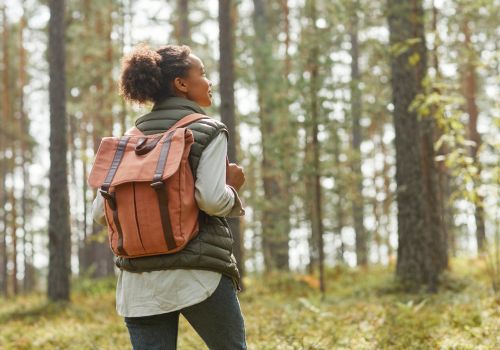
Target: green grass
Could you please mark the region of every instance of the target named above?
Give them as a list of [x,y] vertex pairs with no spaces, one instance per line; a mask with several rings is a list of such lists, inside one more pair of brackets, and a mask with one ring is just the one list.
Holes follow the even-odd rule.
[[[247,290],[239,295],[245,319],[249,349],[269,350],[292,349],[446,349],[463,350],[500,349],[500,299],[491,292],[483,264],[475,260],[460,260],[453,263],[453,272],[444,277],[442,286],[438,294],[404,294],[393,281],[393,273],[389,268],[373,267],[363,270],[353,270],[338,268],[327,271],[327,296],[322,300],[317,289],[317,280],[308,276],[276,274],[245,279]],[[127,332],[122,319],[116,315],[114,307],[114,280],[91,281],[84,279],[74,283],[71,304],[49,304],[43,295],[36,294],[9,299],[0,299],[0,349],[130,349]],[[202,342],[181,316],[178,349],[206,349]]]

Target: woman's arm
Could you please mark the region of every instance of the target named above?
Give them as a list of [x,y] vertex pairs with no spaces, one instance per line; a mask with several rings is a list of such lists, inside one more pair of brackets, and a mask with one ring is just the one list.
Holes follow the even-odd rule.
[[92,207],[92,216],[94,221],[104,226],[106,225],[106,223],[104,211],[104,201],[102,196],[98,191],[97,194],[93,202]]
[[215,139],[213,139],[203,152],[197,170],[197,179],[195,185],[195,198],[200,209],[209,215],[222,217],[227,216],[241,216],[245,213],[240,199],[235,189],[226,184],[226,167],[227,145],[227,135],[221,132]]

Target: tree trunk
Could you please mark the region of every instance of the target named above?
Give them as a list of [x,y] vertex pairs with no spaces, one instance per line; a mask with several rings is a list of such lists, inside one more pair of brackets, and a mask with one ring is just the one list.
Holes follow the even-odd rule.
[[334,155],[335,183],[335,187],[334,189],[336,197],[335,206],[334,204],[336,226],[335,231],[338,237],[340,243],[337,252],[337,262],[341,264],[345,264],[345,247],[342,235],[342,231],[344,226],[345,220],[345,216],[342,204],[345,191],[343,184],[342,186],[341,174],[339,170],[343,166],[340,161],[341,145],[340,138],[338,132],[341,126],[337,124],[337,125],[333,127],[333,141]]
[[[283,16],[283,31],[285,39],[284,41],[285,47],[282,83],[286,88],[276,98],[280,100],[278,114],[280,117],[278,120],[278,125],[287,125],[287,128],[278,128],[280,132],[280,142],[282,170],[281,170],[283,182],[282,188],[285,189],[282,194],[283,222],[283,230],[287,236],[291,229],[291,216],[290,209],[292,205],[293,197],[293,192],[286,189],[294,188],[296,184],[292,180],[292,174],[296,166],[296,160],[299,150],[297,146],[298,132],[298,127],[294,114],[290,112],[290,105],[294,99],[290,93],[292,86],[289,77],[291,70],[291,57],[289,52],[290,46],[290,13],[288,0],[281,0],[280,6]],[[282,250],[287,252],[282,259],[287,261],[285,266],[288,266],[289,255],[288,238],[283,242]]]
[[364,226],[363,183],[363,175],[361,171],[361,147],[362,138],[360,120],[362,116],[362,104],[361,93],[359,86],[361,79],[359,68],[358,22],[358,16],[356,11],[360,7],[357,0],[352,6],[351,13],[351,25],[349,34],[351,43],[351,82],[350,86],[351,96],[352,139],[352,168],[354,180],[353,203],[352,201],[353,220],[355,232],[356,256],[358,266],[368,264],[368,250],[367,233]]
[[383,203],[383,216],[385,216],[386,223],[384,226],[386,234],[385,238],[385,242],[387,249],[388,262],[392,261],[393,255],[393,248],[390,239],[392,223],[392,216],[391,209],[393,201],[393,196],[390,187],[391,183],[391,179],[389,173],[391,167],[388,161],[387,149],[383,140],[383,138],[380,143],[380,149],[383,156],[383,163],[384,163],[382,172],[383,178],[383,185],[385,196]]
[[[318,253],[318,259],[320,278],[320,290],[323,296],[325,292],[324,265],[324,246],[323,237],[324,233],[322,209],[321,173],[320,164],[320,147],[318,139],[319,125],[319,103],[318,99],[319,89],[319,47],[317,42],[315,41],[309,57],[308,64],[311,75],[309,91],[310,95],[310,108],[312,127],[311,139],[306,141],[311,144],[312,156],[312,176],[313,174],[312,188],[308,189],[312,191],[312,208],[311,213],[312,233],[313,239],[317,242],[316,246]],[[313,37],[316,38],[318,34],[316,25],[317,15],[316,4],[315,0],[310,0],[308,5],[309,9],[309,15],[313,29]]]
[[32,247],[33,243],[29,236],[27,225],[28,217],[30,216],[29,205],[30,185],[29,164],[32,158],[29,154],[28,148],[32,149],[29,144],[29,125],[24,104],[24,88],[27,84],[27,80],[26,73],[27,69],[26,64],[26,50],[24,46],[24,33],[26,25],[26,16],[24,10],[23,15],[20,20],[19,33],[20,42],[19,55],[19,88],[20,136],[21,165],[23,184],[21,203],[21,230],[23,233],[23,256],[24,268],[23,291],[28,292],[32,291],[33,287],[33,272],[32,249],[28,252],[28,244]]
[[[440,271],[433,278],[437,278],[438,274],[448,267],[448,245],[442,212],[443,205],[442,198],[439,194],[439,187],[437,166],[435,159],[436,154],[434,149],[436,125],[434,115],[434,114],[422,118],[420,122],[421,126],[420,130],[422,141],[422,165],[424,185],[426,220],[430,236],[429,238],[431,254],[434,260],[430,263]],[[414,37],[421,38],[422,44],[418,45],[419,55],[422,59],[420,64],[417,63],[417,81],[422,82],[427,74],[427,50],[425,44],[424,13],[422,5],[414,4],[414,12],[417,19],[417,25],[414,30]],[[437,288],[437,281],[431,281],[431,288]]]
[[469,139],[475,143],[470,147],[469,152],[477,169],[477,173],[474,179],[474,189],[476,192],[477,198],[474,204],[475,208],[476,236],[478,254],[484,252],[486,245],[486,239],[484,213],[484,197],[477,193],[477,189],[480,185],[481,169],[481,164],[478,158],[478,151],[482,142],[481,136],[477,129],[477,125],[479,113],[476,101],[477,84],[474,51],[471,41],[471,33],[468,21],[466,19],[463,27],[464,37],[465,35],[466,56],[467,60],[463,77],[463,91],[466,102],[466,110],[469,117],[468,130]]
[[[220,107],[221,120],[227,126],[230,136],[228,142],[228,157],[230,162],[237,163],[237,143],[238,137],[236,127],[234,92],[234,83],[235,79],[234,66],[234,27],[236,12],[235,3],[230,0],[219,0],[219,40],[220,58],[219,65],[221,106]],[[234,239],[233,246],[233,250],[241,276],[243,277],[244,273],[244,250],[242,233],[240,230],[240,218],[229,218],[228,221]]]
[[[373,214],[374,223],[372,231],[373,233],[373,237],[372,242],[376,244],[373,250],[375,254],[375,258],[374,259],[376,263],[381,264],[383,261],[383,238],[382,233],[383,229],[381,224],[382,218],[381,207],[384,205],[377,198],[378,194],[384,190],[377,184],[377,179],[384,174],[379,173],[376,169],[376,163],[375,156],[379,151],[379,144],[378,140],[373,140],[374,145],[373,152],[370,156],[371,156],[374,172],[373,170],[373,175],[372,182],[374,190],[374,196],[370,199],[373,210]],[[384,140],[380,139],[380,144],[382,144]]]
[[[447,168],[444,160],[448,150],[444,143],[436,152],[442,159],[436,164],[438,177],[437,181],[438,185],[438,189],[437,193],[440,206],[439,213],[443,227],[444,236],[449,248],[453,255],[456,251],[455,238],[455,233],[453,219],[453,205],[447,205],[451,196],[451,191],[450,187],[451,179],[448,168]],[[438,18],[438,10],[432,1],[432,19],[431,23],[432,31],[435,35],[434,42],[431,54],[433,68],[434,68],[436,81],[441,82],[441,76],[439,62],[438,49],[440,42],[440,36],[437,28]],[[443,132],[440,128],[436,128],[435,141],[439,140],[443,133]],[[440,94],[440,92],[436,87],[434,91]]]
[[[11,206],[10,225],[11,238],[12,246],[11,250],[12,274],[11,276],[12,280],[12,291],[14,295],[18,295],[18,286],[17,275],[18,271],[17,254],[18,249],[17,246],[17,236],[18,232],[17,221],[17,202],[14,191],[14,186],[10,187],[9,201]],[[12,166],[11,171],[14,176],[15,170],[14,158],[12,161]]]
[[50,185],[49,196],[50,200],[49,211],[49,259],[48,296],[51,301],[69,300],[70,285],[69,280],[70,275],[71,233],[69,217],[69,208],[66,155],[67,151],[67,132],[66,109],[65,48],[65,25],[64,16],[65,0],[49,0],[50,17],[49,24],[49,41],[48,48],[50,81],[49,86],[50,118],[50,169],[49,173]]
[[[77,125],[78,121],[75,115],[72,113],[68,115],[68,136],[69,170],[70,188],[78,188],[77,175],[77,168],[76,163],[78,156],[78,148],[76,142],[78,131]],[[76,229],[76,234],[74,233],[73,241],[74,241],[76,237],[77,250],[79,246],[79,234],[80,230],[79,228],[80,220],[79,216],[75,213],[72,215],[70,215],[70,223],[73,233],[73,229]],[[78,191],[71,191],[72,196],[69,197],[70,203],[70,207],[74,207],[77,208],[81,202]],[[73,247],[73,242],[70,243]]]
[[[3,26],[2,39],[2,59],[3,63],[2,76],[3,87],[2,92],[2,125],[7,125],[10,114],[9,74],[9,60],[8,53],[9,31],[5,6],[2,6],[2,20]],[[8,263],[7,236],[7,211],[4,205],[2,205],[0,209],[2,213],[2,225],[0,247],[0,256],[1,260],[0,273],[0,291],[4,296],[8,297],[8,271],[7,267]],[[7,168],[7,132],[3,127],[0,131],[0,150],[2,157],[0,165],[0,198],[3,203],[7,203],[7,190],[6,186]]]
[[282,200],[285,196],[285,175],[282,170],[283,152],[279,147],[277,139],[283,135],[278,135],[277,125],[280,121],[278,108],[274,99],[280,87],[276,82],[280,78],[272,74],[278,63],[273,59],[271,38],[268,37],[269,20],[267,16],[264,1],[260,0],[254,0],[254,10],[253,19],[257,39],[254,48],[254,64],[257,80],[260,128],[262,140],[262,173],[264,189],[265,204],[262,217],[262,240],[265,266],[268,271],[275,269],[289,270],[289,251],[288,247],[289,235],[289,209],[287,202]]
[[314,213],[314,192],[310,190],[315,188],[315,178],[312,171],[313,157],[313,145],[311,141],[313,137],[313,131],[308,122],[304,123],[305,133],[305,138],[306,142],[304,152],[304,162],[303,166],[304,172],[304,179],[303,183],[305,215],[307,221],[310,226],[310,234],[308,238],[309,254],[308,274],[313,275],[319,267],[319,249],[318,245],[319,241],[317,238],[318,236],[317,227],[313,221]]
[[429,146],[429,140],[433,140],[430,121],[419,123],[417,112],[408,108],[422,88],[421,81],[426,71],[426,52],[423,25],[423,14],[422,1],[402,2],[395,0],[388,0],[388,17],[391,46],[400,45],[408,45],[408,40],[416,38],[420,40],[401,53],[393,54],[391,58],[392,84],[394,111],[396,158],[396,172],[398,211],[398,229],[399,233],[398,256],[396,274],[408,289],[417,289],[422,285],[428,285],[431,292],[437,288],[438,278],[443,269],[443,256],[440,255],[443,244],[440,227],[433,227],[440,215],[429,216],[429,210],[436,210],[429,202],[435,193],[430,191],[435,188],[435,174],[434,159],[430,157],[433,148]]
[[[101,8],[95,16],[96,24],[95,32],[98,39],[102,40],[102,56],[99,57],[105,62],[104,67],[108,64],[108,69],[103,70],[101,74],[94,76],[97,95],[97,99],[96,110],[93,115],[93,136],[94,154],[96,154],[102,137],[111,135],[113,131],[113,123],[108,122],[108,119],[113,120],[112,100],[109,95],[103,92],[110,89],[110,75],[112,71],[109,67],[112,57],[112,52],[109,41],[111,39],[112,25],[109,12],[112,10],[109,6]],[[93,222],[91,235],[89,245],[91,260],[92,278],[98,278],[114,275],[114,264],[112,251],[110,250],[106,234],[101,226]],[[96,193],[94,190],[94,198]]]
[[[94,253],[90,238],[92,235],[88,227],[88,210],[87,166],[87,157],[82,157],[82,178],[83,182],[82,197],[84,202],[83,225],[82,231],[83,235],[82,239],[79,243],[79,274],[82,275],[87,273],[91,268],[94,259],[93,255]],[[95,117],[94,105],[92,105],[93,108],[85,109],[82,114],[81,123],[85,127],[79,128],[79,136],[81,140],[82,148],[82,153],[85,154],[87,149],[92,146],[89,139],[89,134],[86,129],[86,125],[93,122]],[[87,42],[91,41],[94,31],[91,30],[92,26],[91,20],[93,18],[90,0],[84,0],[82,6],[82,11],[84,15],[84,26],[86,35],[84,39]],[[84,57],[85,64],[91,64],[91,56]],[[96,126],[94,122],[92,135]]]
[[[131,27],[131,24],[126,22],[128,17],[126,14],[125,2],[121,1],[118,6],[118,9],[120,20],[120,52],[123,56],[124,52],[125,54],[124,50],[126,46],[126,40],[125,29],[127,25]],[[120,106],[121,108],[119,114],[119,122],[121,127],[120,131],[123,136],[127,130],[127,104],[123,97],[120,101]]]
[[[78,254],[79,264],[79,275],[81,276],[85,273],[91,263],[88,260],[88,242],[87,238],[88,226],[88,198],[87,193],[88,189],[87,184],[87,162],[84,156],[82,160],[82,172],[83,186],[82,190],[83,206],[82,230],[83,236],[79,244]],[[85,150],[88,146],[87,141],[87,137],[82,138],[82,146]]]
[[285,46],[285,62],[284,71],[288,88],[290,84],[288,77],[291,71],[291,58],[289,53],[290,43],[290,23],[289,14],[290,16],[288,0],[281,0],[280,5],[283,13],[284,19]]
[[[106,43],[105,60],[107,67],[106,73],[103,77],[103,81],[105,88],[105,90],[110,91],[115,88],[114,78],[112,73],[114,61],[114,55],[112,38],[113,26],[113,19],[112,15],[113,11],[113,2],[110,2],[108,7],[105,10],[104,18],[105,20],[105,25],[104,36],[106,39]],[[109,246],[107,238],[107,234],[104,234],[104,239],[100,246],[100,260],[102,263],[102,276],[114,276],[115,273],[114,268],[115,267],[113,254]],[[105,117],[114,120],[113,111],[113,94],[103,94],[105,105]],[[113,127],[112,126],[108,129],[111,135],[113,131]]]
[[175,30],[174,35],[177,40],[178,44],[183,45],[191,45],[191,38],[189,16],[189,0],[177,0],[177,10],[178,16],[177,20],[175,24]]

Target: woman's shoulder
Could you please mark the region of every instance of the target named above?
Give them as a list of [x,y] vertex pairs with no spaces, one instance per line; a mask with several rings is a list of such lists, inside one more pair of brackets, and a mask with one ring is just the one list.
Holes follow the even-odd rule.
[[199,124],[211,126],[213,128],[225,128],[227,129],[226,125],[224,123],[217,119],[207,115],[204,115],[204,118],[190,125],[194,125]]
[[220,121],[212,117],[206,116],[207,117],[189,125],[188,128],[194,132],[194,136],[196,141],[208,141],[214,138],[222,132],[227,135],[228,131],[226,125]]

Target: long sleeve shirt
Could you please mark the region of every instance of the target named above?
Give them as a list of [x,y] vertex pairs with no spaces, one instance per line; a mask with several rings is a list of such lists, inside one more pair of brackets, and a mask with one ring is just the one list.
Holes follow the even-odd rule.
[[[118,314],[124,317],[139,317],[171,312],[199,303],[209,297],[215,290],[221,278],[221,273],[212,271],[191,269],[173,269],[169,270],[135,273],[119,270],[116,293],[116,307]],[[195,198],[200,209],[212,216],[239,216],[244,215],[244,210],[239,197],[235,189],[226,184],[226,171],[227,139],[226,135],[221,133],[203,151],[197,170],[195,186]],[[98,194],[93,204],[93,218],[98,222],[103,223],[104,218],[102,197]]]

